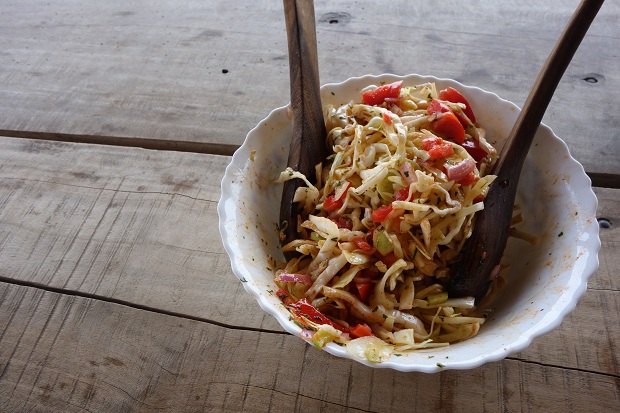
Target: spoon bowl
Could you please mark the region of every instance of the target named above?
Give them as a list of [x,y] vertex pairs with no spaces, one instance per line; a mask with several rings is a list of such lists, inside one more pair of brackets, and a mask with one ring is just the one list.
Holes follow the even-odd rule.
[[547,107],[564,72],[604,1],[605,0],[582,0],[543,66],[517,119],[507,139],[498,161],[491,173],[498,176],[491,185],[485,201],[485,208],[477,215],[472,233],[463,249],[463,258],[452,268],[452,280],[448,290],[450,297],[474,296],[477,304],[485,296],[492,280],[495,268],[499,265],[507,243],[518,182],[528,152]]

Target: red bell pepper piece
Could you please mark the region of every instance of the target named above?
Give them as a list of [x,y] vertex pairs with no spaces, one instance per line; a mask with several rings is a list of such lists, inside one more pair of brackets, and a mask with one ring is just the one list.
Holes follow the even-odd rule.
[[409,199],[409,187],[404,187],[397,191],[394,198],[397,201],[408,201]]
[[461,146],[466,149],[467,152],[478,162],[487,156],[487,152],[486,152],[479,146],[479,142],[476,140],[469,140],[462,143]]
[[431,157],[436,158],[446,158],[451,156],[455,153],[452,146],[449,142],[445,142],[440,138],[434,138],[430,137],[423,140],[422,145],[423,149],[427,151]]
[[444,113],[439,117],[432,123],[432,127],[436,133],[440,134],[445,137],[450,138],[456,143],[460,144],[464,142],[465,138],[465,132],[463,126],[455,114],[451,112],[447,112],[449,113]]
[[430,115],[442,113],[449,113],[452,111],[451,110],[448,106],[436,99],[432,99],[427,109],[427,113]]
[[368,105],[379,105],[383,103],[386,99],[397,99],[399,96],[403,81],[402,80],[393,83],[384,85],[372,90],[369,90],[363,93],[362,96],[363,102]]
[[374,286],[372,283],[368,282],[369,283],[355,283],[356,288],[362,302],[367,303],[371,292]]
[[[371,217],[374,222],[384,222],[389,214],[394,210],[392,204],[388,204],[390,205],[385,205],[380,207],[372,212]],[[407,201],[409,198],[409,187],[404,187],[397,191],[395,195],[394,200],[399,201]]]
[[389,205],[385,205],[380,207],[372,212],[371,217],[374,222],[384,222],[389,214],[392,212],[393,208],[391,204]]
[[350,328],[349,332],[351,337],[356,338],[357,338],[368,336],[373,336],[372,331],[368,325],[366,324],[359,324],[354,327]]
[[474,173],[472,172],[471,171],[468,175],[460,180],[456,181],[461,185],[464,186],[468,186],[472,184],[476,181],[476,177]]
[[353,222],[349,219],[344,217],[339,217],[338,220],[337,224],[339,228],[343,228],[347,229],[352,230],[353,226]]
[[341,194],[339,198],[336,198],[336,194],[330,196],[325,199],[323,206],[324,209],[328,211],[332,211],[340,209],[344,203],[345,197],[346,199],[346,194],[351,184],[348,180],[345,184],[346,188]]
[[373,250],[374,249],[371,244],[366,241],[367,240],[362,237],[357,237],[352,240],[352,241],[356,246],[357,248],[368,252]]
[[476,120],[475,116],[470,104],[462,94],[452,87],[447,87],[449,88],[439,91],[439,99],[455,103],[461,103],[467,106],[463,110],[464,113],[471,122],[475,124]]
[[338,227],[339,228],[343,228],[347,229],[352,230],[353,225],[352,221],[348,218],[340,216],[341,217],[330,217],[329,219],[333,221]]
[[331,211],[340,209],[344,203],[344,199],[340,199],[336,200],[334,195],[330,195],[332,196],[327,197],[324,202],[323,204],[323,208],[328,211]]
[[276,291],[276,296],[281,300],[283,304],[288,305],[292,304],[294,301],[293,297],[286,290],[282,289],[278,289],[277,293]]
[[436,119],[432,123],[432,127],[435,132],[453,140],[459,144],[463,142],[465,137],[465,132],[463,126],[457,117],[447,105],[433,98],[427,109],[427,113],[430,115],[436,115]]
[[436,137],[431,137],[423,139],[422,144],[422,148],[427,151],[431,149],[432,147],[437,146],[443,144],[443,139]]
[[311,304],[307,301],[306,297],[296,302],[289,304],[289,307],[293,309],[294,314],[298,317],[299,321],[303,323],[303,318],[305,318],[316,324],[322,325],[323,324],[327,324],[341,331],[346,333],[348,331],[343,327],[338,324],[334,323]]

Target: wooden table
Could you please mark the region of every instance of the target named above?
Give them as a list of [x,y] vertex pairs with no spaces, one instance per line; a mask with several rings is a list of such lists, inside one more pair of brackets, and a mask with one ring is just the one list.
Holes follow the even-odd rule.
[[[599,202],[598,217],[611,224],[601,228],[600,267],[574,312],[553,332],[535,340],[527,350],[471,371],[448,371],[431,375],[374,369],[318,351],[288,334],[258,307],[232,273],[217,230],[219,183],[233,151],[269,110],[288,102],[288,59],[281,1],[137,1],[21,0],[0,5],[0,408],[2,412],[280,411],[284,412],[513,411],[542,412],[618,411],[620,404],[620,129],[619,2],[606,2],[561,82],[544,120],[566,143],[592,179]],[[386,72],[432,74],[479,86],[521,105],[541,65],[578,2],[574,0],[439,2],[376,1],[330,2],[316,0],[316,10],[322,83],[341,81],[352,75]]]

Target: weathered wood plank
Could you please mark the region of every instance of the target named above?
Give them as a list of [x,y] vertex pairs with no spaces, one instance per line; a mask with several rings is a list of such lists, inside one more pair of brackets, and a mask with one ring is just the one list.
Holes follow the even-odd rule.
[[[225,166],[230,158],[218,156],[7,138],[0,138],[0,260],[3,279],[107,298],[131,305],[206,319],[233,326],[283,331],[274,319],[263,312],[234,276],[219,237],[215,207],[220,194],[219,183]],[[589,284],[590,289],[573,314],[555,332],[534,341],[532,348],[517,356],[527,360],[608,373],[618,374],[620,362],[613,358],[620,334],[619,280],[615,275],[620,265],[616,254],[619,234],[618,225],[601,231],[603,246],[600,256],[601,266]],[[601,215],[614,222],[620,222],[618,203],[620,190],[598,189]]]
[[[247,132],[272,109],[288,102],[288,66],[281,0],[262,0],[241,6],[225,1],[200,2],[160,0],[147,3],[114,1],[98,2],[28,0],[3,4],[0,32],[0,81],[0,134],[33,135],[63,140],[78,135],[87,141],[102,136],[113,141],[137,138],[196,143],[241,144]],[[574,0],[518,3],[505,0],[493,2],[419,2],[393,1],[388,5],[367,0],[338,4],[322,0],[316,2],[321,76],[324,83],[344,80],[350,76],[381,72],[434,74],[482,87],[521,105],[546,56],[578,2]],[[620,10],[618,2],[606,2],[568,69],[544,120],[568,143],[571,151],[590,173],[620,172],[620,129],[617,116],[610,116],[609,108],[617,107],[620,94],[620,64],[612,47],[620,37],[617,23]],[[137,141],[139,146],[154,141]]]
[[579,369],[589,370],[593,369],[598,372],[620,376],[620,328],[616,328],[620,320],[620,292],[616,291],[596,290],[589,290],[579,302],[576,308],[563,322],[560,327],[545,335],[535,339],[526,350],[515,355],[515,358],[548,365],[563,366]]
[[72,412],[95,411],[189,411],[299,412],[310,411],[349,412],[434,411],[456,412],[477,411],[534,411],[559,412],[614,411],[620,401],[620,379],[616,376],[593,373],[510,359],[469,371],[448,371],[433,375],[409,374],[382,369],[373,369],[317,351],[288,335],[232,330],[200,322],[138,310],[107,302],[43,291],[39,289],[0,283],[0,407],[1,411],[61,411]]
[[231,274],[230,262],[221,244],[216,208],[220,193],[219,184],[225,167],[230,158],[210,155],[153,151],[139,149],[3,138],[0,153],[0,260],[3,276],[53,287],[78,291],[211,319],[218,322],[256,327],[279,328],[278,324],[264,313]]
[[589,288],[598,289],[604,289],[616,291],[620,291],[620,278],[618,274],[620,267],[620,255],[616,252],[620,251],[620,191],[615,189],[599,188],[593,188],[598,200],[598,208],[597,217],[605,223],[600,229],[600,235],[602,247],[599,256],[600,263],[599,269],[588,284]]

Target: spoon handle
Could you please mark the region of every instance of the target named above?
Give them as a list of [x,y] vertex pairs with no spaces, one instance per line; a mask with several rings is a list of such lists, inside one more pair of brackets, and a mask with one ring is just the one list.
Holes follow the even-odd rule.
[[[292,117],[292,136],[288,161],[289,167],[304,174],[311,182],[315,181],[315,165],[325,160],[327,156],[326,139],[326,132],[321,101],[315,21],[314,4],[312,0],[283,0],[287,34],[289,57],[291,107]],[[284,185],[280,214],[280,223],[285,235],[284,244],[294,239],[296,233],[297,205],[292,202],[295,191],[301,184],[301,179],[288,180]]]
[[453,276],[448,290],[450,297],[474,296],[477,304],[486,294],[494,270],[499,263],[506,247],[518,182],[525,159],[547,107],[558,84],[604,0],[582,0],[541,70],[511,131],[499,159],[492,172],[498,177],[492,183],[485,201],[485,208],[478,213],[471,235],[463,249],[463,258],[452,268]]
[[525,159],[540,123],[559,83],[565,71],[604,1],[605,0],[582,0],[576,9],[574,13],[544,64],[531,90],[504,146],[504,150],[495,167],[493,173],[500,174],[508,174],[512,177],[518,177]]

